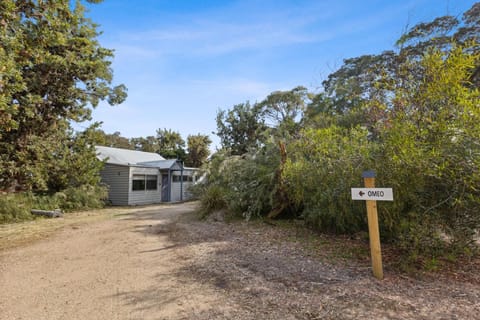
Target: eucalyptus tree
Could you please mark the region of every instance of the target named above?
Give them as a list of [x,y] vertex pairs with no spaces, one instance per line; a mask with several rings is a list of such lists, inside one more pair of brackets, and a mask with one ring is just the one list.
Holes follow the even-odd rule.
[[195,135],[189,135],[187,138],[187,154],[185,163],[188,166],[200,168],[206,161],[210,153],[209,147],[212,142],[208,135],[200,134]]
[[219,110],[216,117],[217,126],[217,130],[216,134],[219,136],[222,148],[226,150],[232,155],[241,155],[246,153],[250,150],[259,147],[265,139],[264,133],[267,128],[265,124],[265,120],[260,107],[258,104],[251,105],[249,101],[235,105],[229,110]]
[[280,136],[285,135],[294,135],[299,129],[299,125],[304,113],[308,102],[309,96],[307,89],[301,85],[290,90],[284,91],[275,91],[271,93],[262,101],[258,104],[263,115],[270,128],[273,128],[275,133]]
[[[112,86],[113,73],[111,67],[113,51],[101,46],[97,38],[99,33],[95,24],[86,17],[84,7],[80,1],[74,2],[67,0],[58,1],[28,0],[22,1],[2,0],[0,4],[0,88],[0,163],[0,184],[4,189],[16,185],[26,189],[33,189],[45,185],[43,181],[47,180],[48,170],[30,170],[45,165],[42,154],[46,152],[56,152],[55,136],[61,135],[57,131],[65,131],[70,121],[80,122],[91,118],[91,107],[96,107],[102,99],[113,105],[120,103],[126,98],[126,89],[124,85]],[[50,146],[45,148],[45,141],[53,140]]]
[[146,152],[159,153],[159,143],[158,139],[154,136],[147,136],[145,137],[139,137],[130,139],[129,143],[135,150],[142,151]]
[[164,128],[165,129],[157,129],[156,136],[157,141],[158,139],[158,151],[160,155],[166,158],[175,158],[184,161],[186,156],[185,147],[185,140],[181,136],[179,132]]
[[[386,121],[389,111],[396,109],[394,100],[396,88],[409,86],[408,90],[414,90],[422,83],[425,69],[421,61],[428,50],[438,50],[447,53],[456,45],[461,45],[472,54],[480,51],[479,39],[480,29],[480,3],[476,3],[459,18],[448,15],[436,18],[431,21],[419,23],[408,29],[397,41],[395,50],[388,50],[379,54],[369,55],[345,59],[343,65],[337,70],[329,75],[323,83],[324,92],[320,93],[321,97],[313,99],[314,103],[308,107],[307,116],[318,116],[317,110],[323,107],[317,103],[327,101],[331,107],[327,110],[342,126],[351,127],[357,125],[364,125],[374,132],[376,123]],[[480,65],[477,64],[471,75],[470,81],[464,85],[480,87]]]

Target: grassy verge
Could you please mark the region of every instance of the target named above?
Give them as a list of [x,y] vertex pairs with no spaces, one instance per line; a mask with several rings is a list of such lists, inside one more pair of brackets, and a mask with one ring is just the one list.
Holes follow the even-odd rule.
[[104,200],[107,196],[106,188],[101,186],[92,186],[86,185],[75,188],[72,187],[53,194],[39,194],[31,192],[5,193],[0,193],[0,224],[18,222],[32,220],[35,218],[31,213],[31,209],[51,210],[60,209],[65,212],[69,212],[80,211],[103,208],[105,204]]
[[42,218],[38,218],[32,221],[28,221],[16,223],[0,225],[0,251],[31,243],[32,242],[43,239],[66,227],[70,227],[74,228],[80,225],[111,219],[117,216],[131,212],[132,208],[107,208],[105,209],[66,213],[63,218],[56,218],[52,219]]

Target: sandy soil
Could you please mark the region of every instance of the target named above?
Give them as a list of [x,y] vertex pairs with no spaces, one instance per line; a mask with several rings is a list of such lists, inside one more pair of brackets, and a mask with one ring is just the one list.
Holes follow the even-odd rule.
[[329,262],[325,257],[312,255],[303,242],[295,241],[295,232],[262,223],[248,224],[243,222],[199,221],[194,218],[194,203],[171,206],[156,206],[124,210],[124,214],[108,219],[76,224],[67,224],[46,238],[0,251],[0,318],[4,320],[21,319],[278,319],[480,319],[480,282],[477,274],[468,282],[447,278],[423,280],[392,274],[386,270],[386,278],[382,281],[375,280],[368,265],[347,265]]

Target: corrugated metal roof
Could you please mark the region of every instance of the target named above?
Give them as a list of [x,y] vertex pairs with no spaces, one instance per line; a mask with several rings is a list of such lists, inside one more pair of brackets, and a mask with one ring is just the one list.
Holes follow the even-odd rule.
[[142,165],[151,167],[155,167],[161,169],[172,169],[181,170],[181,163],[178,163],[178,161],[174,159],[168,159],[170,160],[165,160],[151,161],[138,163],[138,165]]
[[107,163],[113,164],[126,165],[138,164],[146,162],[165,161],[165,158],[156,153],[145,152],[139,151],[116,148],[101,146],[95,146],[98,158],[103,161],[103,160],[107,159]]

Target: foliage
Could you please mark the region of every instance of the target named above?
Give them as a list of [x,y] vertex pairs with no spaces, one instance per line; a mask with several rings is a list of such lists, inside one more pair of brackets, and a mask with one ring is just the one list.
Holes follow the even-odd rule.
[[300,118],[304,110],[308,93],[306,88],[302,86],[298,86],[288,91],[275,91],[268,95],[259,105],[265,115],[270,121],[272,126],[277,126],[282,123],[287,122],[294,122]]
[[9,161],[9,155],[1,154],[0,159],[3,163],[3,167],[0,168],[0,172],[5,181],[9,175],[12,176],[23,175],[23,187],[28,186],[29,190],[41,192],[55,192],[70,187],[78,187],[82,185],[95,185],[100,182],[99,171],[102,167],[102,163],[97,160],[94,147],[97,143],[95,131],[96,125],[94,125],[83,132],[75,133],[69,129],[67,124],[59,123],[59,129],[55,130],[43,135],[42,138],[35,136],[31,136],[31,144],[23,152],[18,154],[18,161]]
[[[479,52],[480,47],[477,42],[473,46],[471,41],[478,41],[478,36],[480,29],[480,3],[475,3],[471,9],[464,13],[460,20],[452,16],[445,16],[436,18],[432,21],[418,24],[409,29],[397,42],[397,50],[388,50],[379,54],[369,55],[345,59],[343,64],[340,68],[329,75],[323,83],[324,92],[319,93],[319,97],[312,98],[313,103],[308,106],[307,119],[308,123],[321,126],[328,114],[328,121],[334,120],[335,124],[347,127],[353,127],[357,125],[365,125],[375,135],[374,129],[376,122],[385,120],[384,110],[394,107],[392,99],[395,95],[395,88],[413,82],[421,81],[423,76],[421,61],[425,53],[432,49],[447,53],[452,49],[453,44],[465,45],[471,53]],[[470,76],[470,85],[480,87],[480,66],[477,62]],[[329,112],[319,117],[319,109]],[[405,79],[406,69],[408,67],[409,79]],[[387,108],[379,111],[379,106]],[[378,103],[373,105],[372,100]]]
[[202,166],[206,161],[210,153],[209,147],[212,142],[208,135],[196,134],[198,135],[189,135],[187,138],[187,154],[185,162],[185,165],[198,168]]
[[[322,115],[321,121],[326,117],[330,118],[334,124],[349,128],[361,125],[371,128],[379,119],[380,114],[376,112],[373,117],[369,109],[365,107],[372,98],[385,104],[392,93],[384,86],[380,86],[379,80],[387,78],[390,79],[395,75],[397,64],[397,55],[392,51],[385,51],[379,55],[366,55],[344,60],[344,64],[336,71],[329,75],[327,79],[323,83],[324,91],[312,99],[312,103],[308,105],[307,122],[319,127],[311,117],[320,114]],[[371,108],[375,107],[370,104]]]
[[263,216],[268,214],[273,208],[275,204],[273,202],[276,189],[276,171],[279,166],[279,154],[278,149],[274,143],[268,143],[255,154],[247,154],[243,157],[229,158],[224,164],[225,166],[223,171],[225,184],[228,191],[225,198],[229,209],[233,212],[241,215],[248,219],[254,216]]
[[32,208],[31,200],[27,195],[21,194],[4,194],[0,196],[0,223],[5,223],[33,219],[33,217],[30,213],[30,209]]
[[300,138],[289,145],[288,150],[289,155],[285,168],[283,178],[290,194],[299,207],[304,208],[302,213],[307,223],[323,231],[342,233],[353,233],[364,229],[365,225],[364,209],[360,204],[351,201],[350,187],[360,184],[362,170],[372,167],[374,162],[375,146],[367,140],[368,131],[359,127],[349,130],[333,126],[325,129],[307,129],[302,132]]
[[451,51],[447,53],[437,50],[429,51],[421,61],[425,75],[415,91],[397,88],[395,98],[396,108],[388,127],[384,129],[382,137],[385,167],[379,169],[387,181],[396,188],[399,195],[390,213],[392,220],[390,227],[395,235],[402,239],[402,244],[406,250],[418,250],[438,247],[434,240],[447,237],[448,241],[441,244],[452,250],[460,248],[465,249],[474,247],[474,236],[480,225],[480,217],[478,210],[480,203],[480,192],[477,187],[480,183],[480,130],[478,126],[480,122],[480,111],[479,106],[480,90],[469,86],[472,72],[479,63],[480,55],[471,53],[468,48],[453,45]]
[[71,1],[21,1],[5,0],[0,3],[0,59],[2,63],[0,81],[0,166],[0,188],[11,189],[17,187],[28,190],[44,190],[47,186],[49,168],[53,164],[46,162],[55,157],[59,145],[67,133],[69,121],[82,121],[90,118],[90,110],[88,106],[97,106],[100,100],[106,100],[111,104],[118,104],[126,98],[126,90],[124,86],[111,87],[112,76],[111,63],[113,52],[100,46],[96,38],[98,34],[96,26],[85,17],[83,6],[78,2],[71,8]]
[[227,204],[224,198],[225,194],[225,190],[219,185],[212,184],[212,185],[195,186],[194,193],[200,195],[200,211],[203,216],[207,216],[207,215],[216,211],[221,210],[227,208]]
[[[300,125],[301,118],[309,95],[305,87],[297,87],[289,91],[277,91],[272,93],[263,101],[252,106],[248,103],[236,105],[229,111],[220,111],[217,115],[217,122],[218,134],[222,140],[223,152],[226,156],[222,162],[215,161],[210,164],[210,169],[216,172],[222,171],[221,175],[210,175],[210,180],[222,187],[227,208],[234,213],[241,214],[248,219],[253,216],[264,216],[273,217],[289,211],[291,202],[281,180],[283,167],[286,159],[285,143],[297,135]],[[265,124],[269,121],[269,127]]]
[[181,136],[179,132],[168,129],[158,129],[156,137],[158,141],[159,147],[158,151],[160,155],[161,155],[165,158],[170,159],[178,159],[184,161],[186,157],[185,146],[185,142]]
[[[241,105],[217,115],[218,132],[224,148],[218,157],[214,155],[209,165],[207,188],[212,186],[217,203],[248,218],[253,215],[269,215],[277,209],[294,208],[312,226],[325,232],[352,233],[367,230],[364,203],[351,201],[350,187],[361,186],[361,171],[373,168],[377,173],[377,185],[393,187],[396,200],[379,205],[379,217],[382,237],[402,249],[409,264],[422,257],[434,262],[442,255],[472,254],[478,248],[475,240],[480,228],[480,104],[480,55],[478,37],[480,25],[480,4],[476,3],[459,19],[447,16],[414,26],[398,40],[398,49],[349,59],[323,82],[324,91],[313,95],[301,87],[288,91],[276,91],[250,109]],[[255,128],[253,138],[244,134],[249,125],[243,112],[246,108],[248,116],[255,109],[254,124],[262,123],[262,134]]]
[[55,194],[54,196],[59,199],[59,207],[64,210],[67,211],[86,210],[91,209],[102,208],[105,204],[105,202],[108,196],[107,188],[103,186],[82,185],[81,187],[77,188],[70,187],[66,189],[61,192]]
[[153,136],[149,136],[145,137],[139,137],[130,139],[130,144],[133,146],[135,150],[142,151],[146,152],[159,153],[159,142],[157,138]]
[[49,173],[46,177],[47,187],[48,192],[56,192],[70,188],[87,188],[90,186],[96,186],[100,184],[100,171],[103,167],[103,163],[98,161],[95,148],[98,143],[99,136],[95,133],[99,123],[92,125],[83,132],[75,133],[71,131],[67,131],[63,141],[59,139],[50,142],[53,146],[56,142],[58,145],[54,152],[48,155],[49,157],[46,162],[46,166]]
[[[326,128],[304,130],[299,140],[291,143],[284,178],[295,200],[303,206],[306,220],[321,230],[339,232],[356,232],[365,229],[363,208],[350,200],[349,188],[360,185],[361,170],[373,167],[378,173],[380,185],[394,187],[395,203],[382,203],[379,212],[382,235],[387,239],[394,241],[412,257],[420,254],[437,255],[444,251],[466,250],[470,252],[474,245],[474,236],[480,225],[480,215],[478,211],[480,204],[480,169],[480,129],[479,90],[469,86],[472,73],[478,63],[479,56],[466,48],[453,45],[450,52],[430,51],[420,60],[423,76],[421,80],[412,79],[407,71],[399,83],[403,84],[393,88],[392,107],[383,106],[382,121],[376,123],[377,136],[372,141],[370,132],[363,128],[343,129],[332,125]],[[416,59],[404,64],[418,64]],[[409,70],[411,66],[406,65],[404,70]],[[380,105],[379,101],[371,101]]]
[[60,192],[52,194],[35,194],[30,192],[22,193],[13,193],[0,195],[0,224],[4,223],[8,223],[34,219],[35,217],[30,212],[31,209],[53,210],[59,208],[66,212],[100,208],[104,206],[107,195],[107,188],[100,186],[92,186],[84,185],[80,187],[70,187]]
[[98,139],[98,144],[102,146],[112,147],[117,148],[128,149],[133,150],[131,149],[136,149],[136,145],[137,147],[136,141],[130,141],[130,139],[123,137],[119,131],[117,131],[112,134],[108,134],[106,133],[102,130],[98,129],[97,131]]
[[[276,144],[270,141],[261,149],[254,154],[246,154],[242,156],[230,156],[228,152],[224,153],[220,152],[214,155],[207,167],[207,172],[208,180],[201,186],[203,193],[200,193],[200,200],[203,208],[206,209],[210,207],[212,202],[218,204],[217,208],[222,207],[233,213],[237,214],[249,219],[253,216],[263,216],[268,214],[275,206],[275,199],[277,188],[277,172],[280,162],[280,156],[278,148]],[[216,198],[216,202],[211,200]]]
[[266,129],[265,122],[259,105],[255,104],[252,106],[248,101],[245,103],[234,105],[232,109],[227,111],[223,110],[219,110],[216,117],[217,127],[217,135],[220,137],[222,148],[229,151],[232,155],[241,155],[246,153],[250,150],[260,146],[264,139],[263,133]]
[[[404,34],[400,38],[397,42],[397,46],[401,47],[401,54],[407,57],[422,57],[424,53],[431,49],[438,49],[445,52],[450,51],[453,43],[460,45],[465,45],[472,41],[477,41],[477,45],[474,45],[471,49],[476,53],[480,48],[478,44],[478,35],[480,31],[480,3],[477,2],[468,10],[463,14],[460,20],[456,17],[448,16],[437,17],[432,21],[424,23],[420,23],[412,27]],[[477,73],[476,77],[480,76]]]
[[228,190],[226,189],[224,181],[225,177],[223,173],[224,163],[228,156],[225,151],[219,151],[212,155],[212,157],[204,168],[204,178],[200,180],[197,184],[193,186],[190,190],[194,195],[195,197],[200,199],[200,205],[202,214],[205,216],[215,211],[222,209],[227,209],[228,207],[225,197]]

